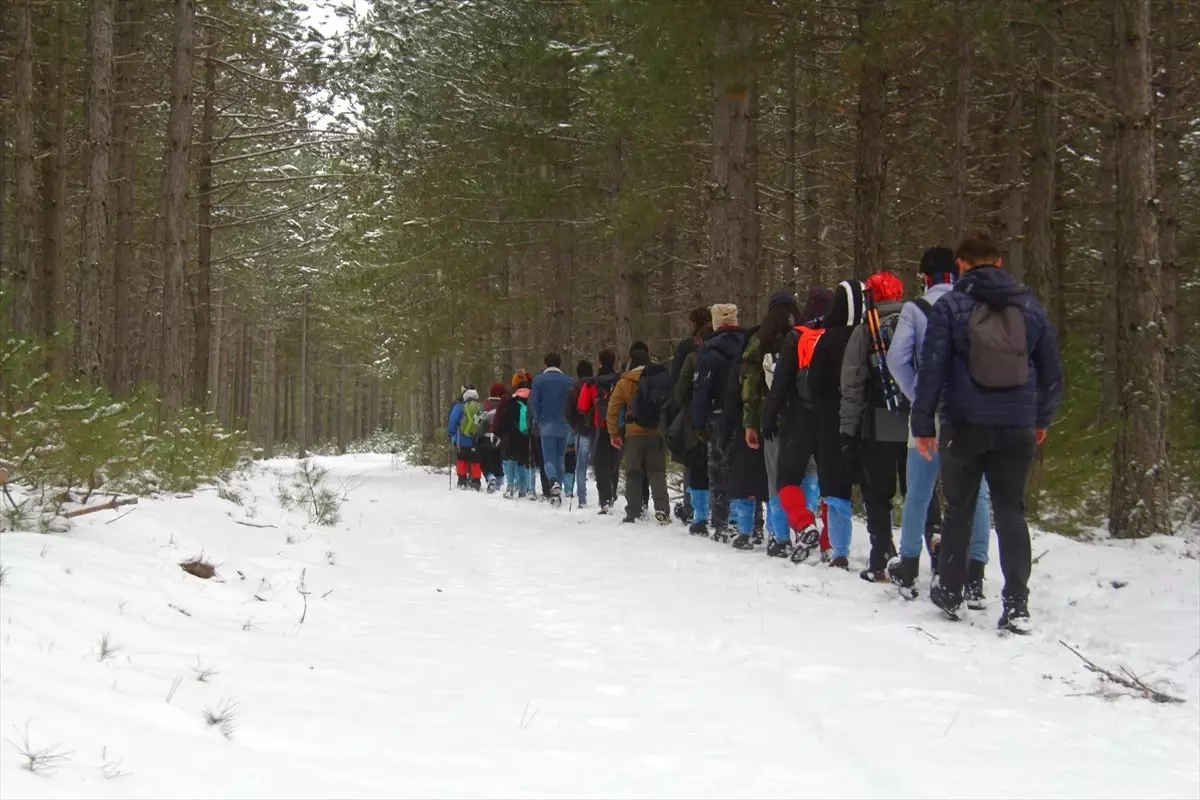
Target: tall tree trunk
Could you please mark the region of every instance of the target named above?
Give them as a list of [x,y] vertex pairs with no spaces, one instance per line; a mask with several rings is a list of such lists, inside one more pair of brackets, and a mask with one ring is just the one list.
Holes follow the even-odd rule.
[[1011,19],[1007,28],[1007,42],[1003,53],[1007,75],[1007,108],[1005,118],[1005,155],[1004,182],[1007,188],[1007,200],[1004,215],[1004,229],[1007,251],[1005,266],[1019,283],[1025,280],[1024,231],[1025,221],[1023,203],[1024,193],[1022,131],[1024,89],[1023,60],[1020,53],[1020,40],[1018,23]]
[[1038,27],[1035,36],[1037,73],[1034,92],[1034,123],[1030,170],[1027,280],[1041,301],[1051,309],[1052,320],[1057,330],[1061,322],[1053,312],[1052,301],[1053,273],[1053,237],[1054,189],[1057,143],[1058,97],[1057,80],[1058,55],[1057,40],[1058,21],[1061,13],[1060,0],[1052,0],[1046,11],[1046,17]]
[[108,384],[113,393],[123,395],[134,389],[134,347],[132,327],[135,304],[133,293],[134,247],[134,183],[137,172],[133,152],[133,114],[135,67],[133,55],[137,52],[144,5],[138,0],[123,0],[119,5],[116,48],[115,87],[112,126],[113,154],[112,175],[115,186],[112,264],[112,312],[108,362],[110,369]]
[[[758,307],[764,284],[763,256],[761,242],[758,181],[759,169],[758,122],[760,104],[758,93],[759,87],[757,79],[750,73],[749,100],[747,109],[743,200],[740,215],[740,244],[741,282],[744,293],[741,300],[745,322],[749,324],[758,317]],[[752,37],[750,45],[753,53],[754,41]]]
[[107,343],[104,338],[106,309],[103,305],[104,288],[112,282],[105,274],[108,221],[112,109],[113,13],[112,0],[92,0],[88,34],[89,62],[89,81],[86,102],[87,187],[83,215],[83,254],[78,290],[75,368],[80,380],[99,386],[106,378],[105,361]]
[[736,302],[735,290],[746,265],[743,260],[746,250],[744,242],[748,229],[745,217],[747,210],[747,161],[750,127],[754,26],[743,4],[723,4],[716,31],[716,50],[717,62],[714,75],[713,135],[711,195],[708,206],[709,246],[708,295],[715,302]]
[[217,401],[221,394],[222,359],[221,360],[224,313],[224,297],[218,287],[213,293],[214,299],[212,329],[210,337],[207,380],[207,401],[205,407],[208,411],[216,413],[217,408]]
[[[1173,361],[1178,345],[1177,301],[1180,281],[1178,240],[1180,201],[1180,173],[1181,107],[1179,99],[1181,83],[1185,74],[1179,0],[1162,0],[1163,64],[1160,89],[1161,101],[1161,160],[1158,165],[1159,185],[1159,245],[1163,274],[1163,290],[1162,307],[1168,333],[1169,360]],[[1176,369],[1167,369],[1168,381],[1173,380]]]
[[[803,293],[809,288],[823,285],[823,275],[821,195],[817,185],[819,152],[818,130],[820,119],[820,75],[817,48],[813,46],[807,57],[813,61],[805,66],[805,101],[803,151],[803,165],[805,245],[805,271],[802,284],[797,289]],[[810,11],[806,16],[806,28],[811,42],[816,40],[819,17],[815,11]]]
[[1162,277],[1155,206],[1155,146],[1151,96],[1150,0],[1113,0],[1116,125],[1118,302],[1118,364],[1120,417],[1113,457],[1110,527],[1113,537],[1130,538],[1169,532],[1165,423],[1165,368],[1167,341],[1161,305]]
[[163,280],[162,295],[162,329],[159,346],[159,377],[164,415],[168,416],[181,407],[187,397],[185,292],[186,288],[188,165],[191,136],[195,9],[194,0],[175,0],[175,11],[171,106],[164,163],[163,196],[160,224],[160,256]]
[[857,142],[854,191],[855,199],[854,272],[859,279],[884,268],[885,215],[884,198],[886,159],[884,123],[886,112],[886,74],[882,51],[886,8],[884,0],[858,0],[859,33],[863,48],[863,59],[859,75]]
[[298,396],[299,406],[299,452],[300,458],[306,458],[309,450],[309,420],[308,397],[307,391],[308,383],[309,296],[306,289],[304,296],[301,310]]
[[960,0],[955,5],[953,31],[953,55],[950,60],[951,132],[951,161],[946,220],[947,241],[953,243],[963,234],[968,216],[966,188],[968,177],[967,157],[969,144],[970,116],[970,85],[973,48],[972,43],[974,23],[967,0]]
[[790,44],[787,83],[787,100],[785,116],[784,141],[784,245],[785,249],[784,280],[789,285],[800,286],[797,247],[797,145],[796,141],[797,129],[797,47],[793,37],[789,36]]
[[15,31],[13,116],[14,120],[15,177],[14,198],[14,242],[12,268],[10,276],[11,310],[13,317],[13,331],[19,334],[35,333],[34,300],[33,288],[35,276],[34,215],[36,199],[33,118],[33,44],[31,0],[15,0],[13,22]]
[[[211,334],[211,309],[213,214],[213,159],[216,146],[215,137],[217,71],[212,32],[204,34],[208,41],[204,50],[204,95],[201,125],[201,137],[198,173],[198,193],[197,268],[195,274],[193,315],[195,332],[191,366],[192,404],[198,408],[206,407],[209,382],[209,345]],[[269,359],[274,357],[268,349]]]
[[[42,150],[42,181],[43,203],[41,265],[39,272],[35,312],[39,318],[39,334],[48,341],[57,331],[63,321],[61,312],[66,276],[64,260],[66,228],[67,137],[66,131],[65,76],[67,38],[67,0],[58,0],[55,4],[55,24],[48,34],[53,43],[53,53],[48,57],[43,74],[43,96],[46,100],[46,117]],[[47,367],[62,374],[67,366],[64,349],[57,344],[48,354]]]
[[618,134],[610,138],[608,159],[610,231],[609,248],[613,271],[614,291],[614,337],[618,354],[627,354],[633,341],[632,326],[632,305],[630,293],[630,277],[623,244],[620,215],[624,170],[623,159],[624,137]]

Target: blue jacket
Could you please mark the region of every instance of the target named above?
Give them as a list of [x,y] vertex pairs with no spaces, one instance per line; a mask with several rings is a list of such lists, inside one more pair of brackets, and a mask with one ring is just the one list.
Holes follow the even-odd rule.
[[745,347],[747,337],[745,331],[739,328],[724,328],[714,333],[700,348],[697,358],[692,404],[692,422],[697,430],[703,431],[711,417],[722,412],[724,401],[724,391],[731,381],[739,381],[736,363]]
[[[886,358],[889,371],[902,393],[910,402],[914,399],[917,374],[917,368],[927,326],[927,317],[914,302],[904,303]],[[923,298],[932,307],[945,295],[952,291],[953,287],[951,283],[940,283],[932,286],[924,293]]]
[[570,427],[565,414],[566,399],[572,385],[573,381],[558,368],[548,368],[533,380],[529,406],[542,437],[566,437],[570,432]]
[[469,448],[473,446],[473,438],[460,432],[459,428],[463,420],[464,412],[464,405],[462,401],[459,401],[454,404],[449,413],[447,429],[449,437],[455,446],[460,447]]
[[[911,417],[911,431],[916,438],[935,436],[934,414],[939,411],[947,424],[1045,428],[1052,421],[1062,394],[1063,371],[1055,335],[1045,310],[1028,288],[1018,284],[1009,274],[994,266],[973,268],[956,283],[953,290],[936,303],[930,315],[922,349],[920,369]],[[967,324],[977,301],[999,307],[1014,305],[1022,309],[1025,316],[1030,378],[1024,387],[1003,390],[987,389],[976,384],[969,373]]]

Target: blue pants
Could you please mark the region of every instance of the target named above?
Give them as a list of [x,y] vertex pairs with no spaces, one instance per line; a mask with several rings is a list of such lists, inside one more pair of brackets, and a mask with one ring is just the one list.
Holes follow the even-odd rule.
[[552,482],[563,483],[565,475],[565,458],[568,436],[552,436],[542,435],[541,439],[544,467],[548,479]]
[[735,498],[730,501],[730,510],[729,514],[730,522],[736,526],[738,533],[746,535],[752,535],[754,528],[756,508],[757,504],[755,500],[748,498]]
[[850,500],[843,498],[825,497],[827,512],[830,542],[834,557],[844,557],[848,559],[852,533],[852,510]]
[[[934,454],[932,460],[927,460],[914,448],[909,448],[906,461],[907,483],[907,493],[905,497],[901,527],[900,554],[903,558],[920,558],[929,504],[934,492],[940,466],[941,452]],[[983,479],[973,515],[968,560],[988,563],[990,523],[989,493],[987,480]]]
[[523,494],[527,494],[533,491],[536,474],[536,468],[518,464],[515,460],[505,460],[503,463],[504,477],[510,486],[514,486]]
[[587,436],[580,435],[577,441],[576,448],[575,490],[580,508],[587,505],[587,478],[589,462],[594,434]]
[[692,519],[692,523],[708,523],[710,511],[709,506],[710,501],[708,489],[696,489],[688,488],[687,492],[691,500],[693,512]]

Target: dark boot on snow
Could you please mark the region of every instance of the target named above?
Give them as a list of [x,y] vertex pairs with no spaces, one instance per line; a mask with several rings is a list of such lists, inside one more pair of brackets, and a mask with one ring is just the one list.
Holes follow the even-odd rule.
[[1020,635],[1029,635],[1033,631],[1028,606],[1027,599],[1022,597],[1003,597],[1003,610],[998,622],[998,629]]
[[711,535],[711,540],[721,543],[729,543],[730,539],[729,530],[727,525],[716,525]]
[[707,537],[709,534],[707,523],[702,521],[692,523],[689,527],[689,534],[696,536],[702,536]]
[[655,511],[655,520],[661,525],[665,526],[671,524],[671,516],[665,511]]
[[734,549],[745,550],[754,550],[754,545],[751,536],[746,534],[740,534],[740,533],[734,536],[731,544]]
[[848,558],[843,556],[835,556],[829,563],[829,568],[837,568],[849,571],[849,565]]
[[979,611],[986,610],[987,605],[984,590],[984,576],[986,563],[972,560],[968,562],[968,575],[967,582],[964,588],[964,599],[968,609]]
[[771,557],[788,558],[792,552],[792,548],[790,544],[787,540],[780,540],[772,537],[767,544],[767,555]]
[[885,569],[873,569],[869,568],[860,572],[860,578],[865,581],[872,583],[888,583],[890,580]]
[[909,600],[915,599],[918,595],[917,582],[920,558],[916,557],[893,559],[889,564],[887,570],[889,579],[898,589],[902,597]]
[[962,593],[952,591],[943,586],[940,576],[933,580],[930,589],[930,598],[934,605],[941,609],[948,619],[958,620],[961,612],[963,602]]

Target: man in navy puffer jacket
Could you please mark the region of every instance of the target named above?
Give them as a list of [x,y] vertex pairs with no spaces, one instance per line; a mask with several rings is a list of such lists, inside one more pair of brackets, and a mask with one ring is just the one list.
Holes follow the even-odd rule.
[[[1028,581],[1031,569],[1031,549],[1024,502],[1026,480],[1037,444],[1042,444],[1061,398],[1063,374],[1056,338],[1046,312],[1031,292],[1000,269],[999,249],[987,231],[966,236],[956,251],[956,261],[964,274],[951,291],[935,303],[928,320],[910,423],[917,449],[927,458],[939,449],[934,422],[935,412],[941,416],[942,479],[947,506],[939,555],[939,575],[931,590],[931,600],[956,619],[967,574],[967,553],[973,516],[982,477],[986,476],[990,488],[1005,582],[1000,627],[1019,633],[1029,632]],[[977,383],[971,372],[969,323],[978,303],[996,310],[1015,305],[1024,319],[1029,376],[1023,386],[990,389]]]

